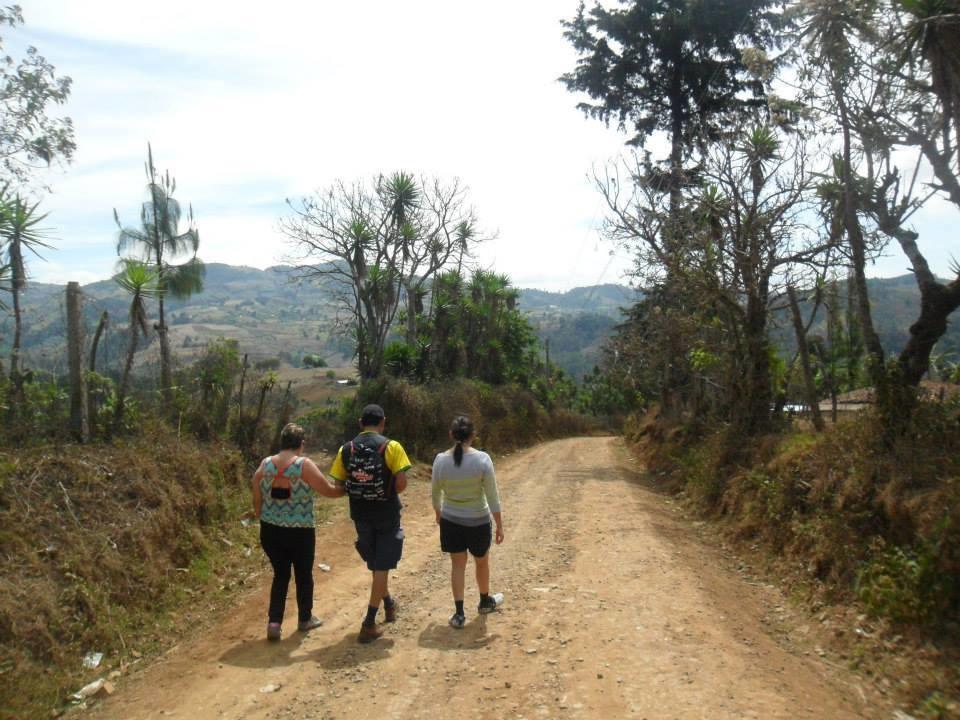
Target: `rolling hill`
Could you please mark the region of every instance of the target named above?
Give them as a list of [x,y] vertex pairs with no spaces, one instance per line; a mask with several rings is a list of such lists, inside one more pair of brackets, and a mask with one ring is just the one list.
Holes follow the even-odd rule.
[[[181,362],[189,362],[210,341],[220,337],[237,339],[242,353],[249,353],[253,361],[279,357],[296,366],[305,354],[320,354],[330,365],[349,365],[353,353],[352,343],[340,333],[333,288],[321,282],[298,282],[290,267],[278,266],[264,270],[213,263],[207,265],[204,291],[187,300],[167,300],[172,345]],[[632,303],[637,291],[621,285],[605,284],[557,292],[529,289],[520,290],[519,307],[526,313],[545,345],[549,342],[551,359],[577,380],[599,361],[601,346],[621,317],[619,309]],[[64,286],[32,282],[22,297],[25,330],[23,344],[27,366],[58,372],[64,370]],[[875,323],[887,352],[896,353],[903,346],[919,308],[919,295],[912,275],[870,281]],[[111,324],[99,351],[105,367],[117,367],[126,346],[128,296],[112,279],[84,285],[86,323],[90,335],[104,309],[110,314]],[[0,358],[8,354],[12,333],[12,317],[5,315],[0,318]],[[960,329],[953,324],[937,350],[941,352],[960,352]],[[794,344],[790,332],[782,330],[774,334],[776,341],[787,349]],[[155,347],[149,345],[143,352],[144,359],[156,353]]]
[[[209,342],[219,337],[237,339],[241,353],[249,353],[252,361],[278,357],[296,366],[305,354],[319,354],[331,365],[349,365],[353,351],[352,343],[339,332],[334,288],[322,282],[299,282],[290,267],[278,266],[264,270],[213,263],[207,264],[204,291],[186,300],[167,299],[166,306],[172,346],[181,362],[189,362]],[[619,307],[629,304],[631,289],[615,285],[603,285],[560,292],[521,290],[520,305],[544,338],[551,337],[556,351],[554,358],[578,378],[581,368],[590,369],[598,356],[600,345],[619,316]],[[24,324],[23,347],[27,366],[58,372],[64,368],[63,349],[65,332],[64,285],[31,283],[22,297]],[[84,285],[86,330],[91,336],[102,312],[107,310],[111,319],[99,353],[105,367],[116,366],[125,350],[128,301],[127,293],[111,279]],[[0,354],[8,354],[13,328],[12,316],[0,317]],[[156,351],[152,345],[141,352],[145,358]]]

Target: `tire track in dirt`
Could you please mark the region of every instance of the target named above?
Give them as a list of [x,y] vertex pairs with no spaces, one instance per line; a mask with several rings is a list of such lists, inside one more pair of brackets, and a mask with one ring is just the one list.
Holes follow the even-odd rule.
[[[468,626],[457,632],[446,625],[452,609],[448,559],[439,552],[438,533],[430,506],[428,477],[418,471],[405,496],[406,555],[390,586],[402,605],[398,622],[378,642],[365,647],[355,643],[370,578],[353,552],[353,528],[344,515],[318,532],[318,561],[332,565],[332,573],[316,573],[316,611],[326,623],[308,636],[293,633],[274,645],[263,640],[266,588],[248,597],[218,628],[171,652],[94,711],[101,718],[299,718],[324,720],[373,716],[393,718],[596,718],[851,718],[880,716],[853,697],[843,676],[816,659],[788,653],[761,629],[767,594],[721,566],[719,553],[695,538],[688,524],[670,514],[664,499],[643,486],[634,462],[617,438],[577,438],[546,443],[497,462],[503,500],[506,541],[492,551],[492,585],[507,596],[502,610],[490,616],[476,616],[476,587],[471,562],[467,579]],[[282,685],[275,693],[258,692],[269,683]],[[295,613],[291,591],[287,616]]]

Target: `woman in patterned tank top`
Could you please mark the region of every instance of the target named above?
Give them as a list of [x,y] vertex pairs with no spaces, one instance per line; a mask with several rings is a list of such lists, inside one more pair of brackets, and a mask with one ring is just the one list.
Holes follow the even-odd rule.
[[263,460],[252,478],[254,516],[260,520],[260,543],[273,568],[273,577],[268,614],[267,640],[278,640],[281,636],[281,628],[292,567],[295,580],[298,611],[298,631],[306,632],[320,625],[322,621],[312,613],[313,593],[313,568],[315,553],[315,526],[313,506],[313,491],[329,497],[338,497],[338,492],[310,459],[300,456],[304,448],[304,429],[292,423],[285,426],[281,433],[280,452]]

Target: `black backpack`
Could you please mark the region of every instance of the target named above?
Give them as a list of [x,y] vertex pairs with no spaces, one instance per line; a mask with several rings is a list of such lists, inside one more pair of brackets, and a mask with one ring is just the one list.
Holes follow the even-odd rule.
[[386,464],[385,452],[390,439],[380,435],[372,434],[361,436],[343,446],[341,450],[341,457],[347,476],[344,483],[347,494],[351,499],[370,501],[385,501],[392,496],[394,489],[394,477]]

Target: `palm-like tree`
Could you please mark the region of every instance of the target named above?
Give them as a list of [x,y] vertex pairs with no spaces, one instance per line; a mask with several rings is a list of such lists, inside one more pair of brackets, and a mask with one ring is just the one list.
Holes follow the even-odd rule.
[[960,0],[897,0],[896,4],[907,12],[910,19],[905,31],[904,50],[909,57],[919,55],[928,63],[930,74],[930,86],[942,106],[944,130],[948,132],[952,124],[958,148],[960,145]]
[[[186,217],[187,229],[180,233],[180,226],[183,215],[181,204],[172,197],[176,189],[176,182],[167,171],[160,177],[153,163],[152,150],[148,144],[148,158],[145,168],[148,181],[147,189],[149,198],[141,207],[140,228],[124,227],[115,209],[114,216],[120,230],[117,247],[119,256],[129,255],[151,265],[157,278],[158,320],[156,327],[160,343],[161,357],[161,387],[165,402],[169,405],[172,382],[172,365],[163,299],[168,295],[179,299],[186,298],[203,290],[204,264],[196,256],[199,245],[199,235],[194,223],[192,206],[188,206]],[[184,262],[175,265],[176,259],[191,256]]]
[[455,231],[455,238],[458,250],[457,274],[461,273],[465,256],[469,254],[469,246],[476,235],[476,230],[472,223],[465,221],[459,224]]
[[410,214],[420,205],[421,193],[414,176],[403,171],[399,171],[382,180],[380,190],[385,199],[388,210],[387,216],[396,230],[401,229],[408,222]]
[[466,373],[472,377],[478,377],[489,382],[500,383],[505,381],[519,358],[516,352],[522,353],[522,349],[513,342],[518,339],[510,335],[517,329],[513,326],[514,314],[519,292],[511,286],[508,276],[478,269],[472,276],[462,302],[462,318],[459,323],[463,334],[467,360]]
[[22,316],[19,297],[26,287],[27,279],[25,257],[28,251],[39,257],[39,249],[50,249],[50,245],[45,242],[46,233],[40,226],[47,216],[38,212],[39,203],[30,203],[18,194],[10,196],[4,187],[0,192],[0,237],[5,245],[6,261],[0,273],[7,275],[7,282],[12,298],[15,326],[10,362],[10,375],[15,391],[20,387],[22,369],[20,356],[22,331]]
[[122,422],[133,362],[138,348],[140,336],[146,337],[148,333],[148,320],[146,301],[153,298],[158,298],[162,296],[159,276],[150,265],[142,261],[131,259],[122,259],[115,281],[132,296],[128,314],[130,336],[125,364],[117,394],[114,421],[114,429],[118,428]]
[[387,262],[398,270],[393,279],[402,285],[406,301],[407,344],[414,345],[417,337],[416,282],[414,275],[416,262],[414,258],[416,245],[419,238],[419,231],[415,216],[421,204],[422,192],[414,176],[403,171],[399,171],[381,179],[378,190],[382,198],[386,213],[384,218],[387,224],[387,242],[384,248],[391,248]]

